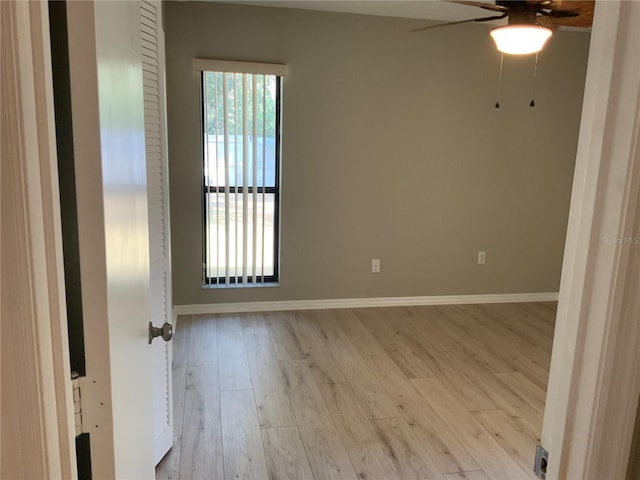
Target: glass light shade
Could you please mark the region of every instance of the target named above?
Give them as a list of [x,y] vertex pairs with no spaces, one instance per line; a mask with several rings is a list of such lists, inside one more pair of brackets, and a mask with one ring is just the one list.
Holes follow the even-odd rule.
[[499,51],[509,54],[529,54],[539,52],[543,47],[547,40],[551,37],[552,33],[551,29],[545,27],[532,25],[521,26],[519,25],[509,25],[493,29],[490,33],[494,40]]

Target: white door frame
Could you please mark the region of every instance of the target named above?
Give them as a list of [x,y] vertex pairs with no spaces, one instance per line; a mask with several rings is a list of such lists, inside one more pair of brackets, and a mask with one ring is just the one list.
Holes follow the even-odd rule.
[[65,304],[61,228],[49,32],[48,6],[46,2],[0,2],[0,60],[1,64],[0,91],[0,189],[1,193],[0,252],[1,305],[0,328],[1,349],[0,414],[2,421],[0,449],[0,477],[5,478],[76,478],[73,407]]
[[[600,2],[596,8],[575,176],[542,443],[550,451],[548,479],[624,478],[640,386],[635,369],[640,359],[638,290],[640,246],[614,242],[621,238],[636,238],[640,235],[638,127],[640,123],[640,66],[636,48],[640,41],[640,4],[635,2]],[[47,3],[0,2],[2,147],[0,181],[2,186],[0,234],[2,302],[0,337],[2,343],[0,404],[3,420],[3,439],[10,435],[12,442],[1,442],[0,461],[2,475],[60,478],[75,478],[72,417],[63,290],[62,257],[54,139]],[[20,371],[7,364],[7,347],[20,341]],[[19,407],[32,421],[17,426],[7,422]],[[15,400],[22,388],[33,393],[18,404]],[[18,445],[30,453],[27,461],[15,453]],[[15,281],[15,270],[28,272],[21,284]],[[12,88],[7,88],[8,76],[20,71]],[[22,302],[10,300],[17,292],[26,294]],[[17,173],[28,176],[30,189]],[[8,202],[17,202],[23,207],[8,208]],[[7,217],[15,218],[9,231]]]
[[640,2],[597,2],[593,27],[561,285],[542,438],[542,444],[549,452],[548,479],[622,479],[625,475],[635,420],[640,384],[637,367],[640,363],[640,244],[640,210],[638,201],[640,182],[640,153],[638,136],[640,124]]

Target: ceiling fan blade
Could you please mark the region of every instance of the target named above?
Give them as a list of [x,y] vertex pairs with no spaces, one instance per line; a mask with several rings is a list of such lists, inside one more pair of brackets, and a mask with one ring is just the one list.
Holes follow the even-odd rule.
[[507,7],[494,4],[476,1],[460,0],[449,0],[450,3],[454,3],[464,5],[473,6],[481,8],[488,10],[500,12],[506,12],[511,10]]
[[506,12],[501,15],[488,17],[484,17],[452,22],[442,23],[419,28],[411,30],[411,32],[418,32],[441,27],[450,26],[468,23],[477,22],[483,22],[502,19],[508,16],[510,13]]
[[536,18],[536,23],[540,25],[548,28],[554,31],[558,29],[560,25],[556,22],[554,18],[544,16],[540,16]]
[[566,11],[575,10],[580,10],[585,4],[594,3],[594,0],[527,0],[527,4],[533,6],[549,10],[562,10]]
[[559,26],[566,26],[582,28],[588,28],[592,26],[595,4],[595,0],[527,0],[527,4],[535,7],[538,12],[542,14],[541,10],[558,12],[567,11],[578,12],[579,15],[571,16],[562,16],[558,15],[548,16],[545,18],[552,18],[555,24]]
[[581,15],[581,12],[576,10],[555,10],[541,9],[536,11],[544,16],[550,17],[561,18],[566,18],[577,17]]

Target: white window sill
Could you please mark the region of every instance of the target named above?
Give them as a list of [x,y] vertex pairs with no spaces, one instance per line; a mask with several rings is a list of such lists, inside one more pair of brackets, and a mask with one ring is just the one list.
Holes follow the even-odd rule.
[[281,283],[277,282],[267,282],[269,283],[247,284],[216,284],[202,285],[201,288],[203,290],[218,289],[245,289],[260,288],[279,287]]

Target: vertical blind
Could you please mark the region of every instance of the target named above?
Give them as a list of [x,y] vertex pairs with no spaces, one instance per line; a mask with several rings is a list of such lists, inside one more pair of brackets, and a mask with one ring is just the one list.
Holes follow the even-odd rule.
[[[203,160],[204,226],[203,244],[204,248],[203,283],[209,285],[253,285],[276,281],[278,277],[278,236],[280,105],[281,75],[232,71],[254,66],[253,70],[264,71],[264,64],[245,64],[237,62],[203,61],[208,63],[202,69]],[[282,73],[281,65],[274,65],[276,73]]]

